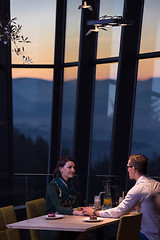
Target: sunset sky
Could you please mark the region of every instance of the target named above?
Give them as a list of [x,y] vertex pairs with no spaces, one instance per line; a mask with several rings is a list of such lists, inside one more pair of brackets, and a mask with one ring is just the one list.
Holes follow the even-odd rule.
[[[29,55],[33,60],[34,64],[54,64],[54,44],[55,26],[56,0],[27,0],[29,1],[21,0],[11,0],[11,17],[17,17],[17,23],[22,25],[22,34],[24,37],[28,37],[31,43],[24,46],[25,47],[26,55]],[[160,0],[145,0],[145,4],[140,53],[158,51],[160,50],[160,18],[159,14],[160,4]],[[65,52],[65,62],[78,61],[79,42],[80,26],[81,10],[78,10],[78,6],[83,2],[80,0],[68,0],[67,13],[66,45]],[[97,58],[102,58],[118,56],[119,52],[119,48],[121,29],[119,26],[114,28],[109,28],[108,32],[100,31],[98,37],[98,45]],[[153,77],[160,77],[160,67],[159,69],[160,59],[152,59],[150,60],[141,60],[139,66],[140,66],[138,76],[139,79],[144,80]],[[53,71],[50,69],[13,69],[13,78],[20,77],[27,77],[40,78],[48,80],[53,80]],[[123,0],[101,0],[100,16],[107,15],[122,15],[123,11]],[[105,79],[109,78],[116,79],[117,75],[117,64],[105,64],[97,67],[97,80]],[[76,79],[77,75],[77,67],[65,70],[65,79],[68,80]],[[12,63],[22,63],[21,58],[14,55],[12,57]]]

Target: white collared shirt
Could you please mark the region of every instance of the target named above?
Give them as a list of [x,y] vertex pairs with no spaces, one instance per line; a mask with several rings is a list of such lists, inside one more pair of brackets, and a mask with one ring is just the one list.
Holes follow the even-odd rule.
[[[146,235],[146,237],[150,240],[160,240],[160,197],[159,199],[160,193],[160,182],[154,180],[150,178],[145,176],[141,176],[137,181],[135,185],[129,190],[125,198],[117,207],[105,210],[99,212],[100,217],[120,217],[125,214],[127,214],[137,206],[138,206],[142,215],[141,232]],[[155,200],[156,198],[157,196],[157,200]]]

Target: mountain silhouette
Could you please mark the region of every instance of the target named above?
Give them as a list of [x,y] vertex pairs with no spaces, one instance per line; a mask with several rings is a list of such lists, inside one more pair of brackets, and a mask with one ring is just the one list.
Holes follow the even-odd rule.
[[[41,137],[48,142],[50,141],[51,124],[52,100],[53,82],[41,79],[31,78],[17,78],[13,80],[13,111],[14,127],[26,136],[30,136],[32,139],[36,139],[37,137]],[[145,81],[137,81],[137,90],[135,108],[132,145],[132,153],[143,153],[150,157],[155,153],[159,153],[159,140],[160,138],[158,129],[160,129],[160,88],[159,84],[160,80],[159,78],[151,78]],[[112,126],[114,104],[116,81],[109,79],[96,81],[94,107],[93,130],[93,137],[92,150],[94,159],[99,159],[104,155],[105,157],[109,155]],[[76,80],[64,82],[62,119],[62,147],[67,148],[72,151],[71,147],[73,140],[74,119],[75,113],[76,91]]]

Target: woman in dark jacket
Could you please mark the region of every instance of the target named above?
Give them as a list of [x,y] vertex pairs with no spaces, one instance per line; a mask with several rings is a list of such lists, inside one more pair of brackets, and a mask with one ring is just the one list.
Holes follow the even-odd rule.
[[[75,183],[73,179],[75,171],[76,166],[76,162],[73,158],[68,156],[65,156],[60,158],[58,162],[53,175],[53,179],[49,184],[47,188],[46,195],[46,214],[56,212],[60,214],[69,215],[83,215],[82,211],[77,211],[73,209],[77,207],[78,207],[79,192],[76,188]],[[42,231],[40,232],[42,240],[51,240],[76,239],[76,238],[78,234],[74,232],[70,232],[50,231]]]

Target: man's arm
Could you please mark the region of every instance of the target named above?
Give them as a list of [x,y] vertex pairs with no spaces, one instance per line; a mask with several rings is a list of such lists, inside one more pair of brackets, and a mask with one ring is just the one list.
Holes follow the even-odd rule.
[[125,198],[117,207],[99,211],[94,211],[94,209],[90,208],[85,208],[84,210],[84,214],[87,215],[91,215],[95,214],[97,216],[106,217],[110,217],[115,218],[120,217],[125,214],[127,214],[136,207],[138,203],[140,203],[143,198],[142,193],[139,187],[135,185],[135,186],[130,189]]

